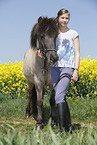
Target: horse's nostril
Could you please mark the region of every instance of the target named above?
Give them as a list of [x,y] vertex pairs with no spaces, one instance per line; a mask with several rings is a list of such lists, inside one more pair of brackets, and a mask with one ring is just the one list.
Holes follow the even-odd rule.
[[51,57],[50,60],[54,61],[54,57]]
[[52,56],[51,56],[50,60],[52,60],[54,62],[56,59],[56,57]]
[[58,60],[58,56],[54,57],[53,55],[51,58],[50,56],[50,63],[51,61],[54,65]]

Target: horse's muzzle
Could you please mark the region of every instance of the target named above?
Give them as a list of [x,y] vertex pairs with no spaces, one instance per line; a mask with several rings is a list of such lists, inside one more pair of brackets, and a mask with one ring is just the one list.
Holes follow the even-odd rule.
[[59,59],[58,55],[54,56],[52,55],[50,58],[50,65],[54,65]]

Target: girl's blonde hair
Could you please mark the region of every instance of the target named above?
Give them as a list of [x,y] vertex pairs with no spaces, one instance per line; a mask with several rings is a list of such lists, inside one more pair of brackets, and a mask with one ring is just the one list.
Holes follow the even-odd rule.
[[70,14],[68,10],[63,8],[64,9],[59,10],[57,14],[57,18],[58,18],[62,15],[68,13],[70,19]]

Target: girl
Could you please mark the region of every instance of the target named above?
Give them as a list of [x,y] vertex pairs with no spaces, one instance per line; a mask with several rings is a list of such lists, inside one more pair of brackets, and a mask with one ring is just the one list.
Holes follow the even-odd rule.
[[56,65],[51,67],[51,74],[53,86],[55,85],[59,77],[64,73],[68,73],[72,75],[72,77],[68,76],[61,79],[55,88],[55,99],[58,109],[59,128],[59,132],[61,132],[65,129],[66,133],[67,132],[70,130],[71,122],[70,114],[68,105],[66,101],[66,92],[69,85],[71,78],[75,83],[78,79],[78,72],[80,56],[80,51],[79,36],[77,32],[67,27],[68,24],[70,19],[70,15],[69,11],[65,9],[61,9],[57,14],[57,18],[56,18],[58,22],[59,33],[56,39],[56,47],[57,53],[59,57],[59,60]]

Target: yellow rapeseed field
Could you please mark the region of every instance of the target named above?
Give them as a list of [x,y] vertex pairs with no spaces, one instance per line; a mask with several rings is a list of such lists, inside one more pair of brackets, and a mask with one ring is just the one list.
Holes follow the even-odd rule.
[[[13,64],[10,60],[9,63],[1,64],[0,65],[0,91],[1,93],[12,94],[10,95],[16,94],[16,95],[21,97],[22,95],[20,94],[23,94],[23,97],[25,97],[27,93],[27,86],[25,78],[23,73],[22,66],[23,68],[23,63],[21,60],[20,62],[16,61]],[[82,92],[82,96],[93,97],[97,96],[97,60],[91,60],[89,55],[85,60],[85,58],[80,60],[79,72],[79,76],[80,88]],[[75,94],[73,95],[78,95],[76,86],[74,86],[74,82],[72,80],[70,85],[69,90],[67,95],[69,96]]]
[[25,78],[23,72],[22,68],[23,64],[23,62],[22,61],[18,63],[18,61],[15,61],[14,65],[10,60],[8,65],[7,63],[4,64],[0,64],[0,89],[2,90],[0,90],[3,94],[4,93],[8,94],[9,93],[13,95],[13,94],[17,94],[19,97],[21,94],[22,93],[26,93],[27,91],[27,86]]

